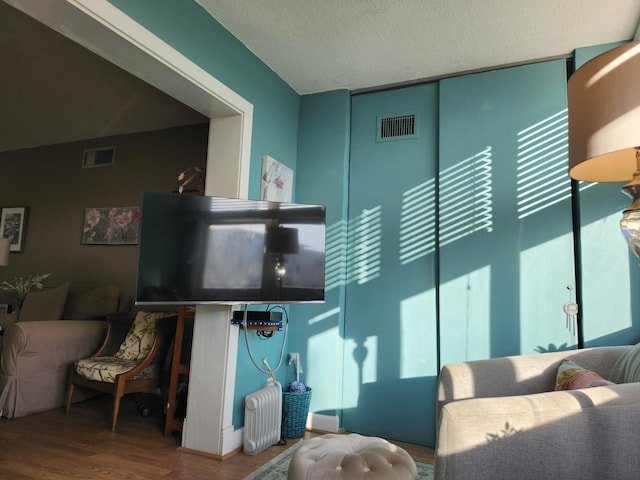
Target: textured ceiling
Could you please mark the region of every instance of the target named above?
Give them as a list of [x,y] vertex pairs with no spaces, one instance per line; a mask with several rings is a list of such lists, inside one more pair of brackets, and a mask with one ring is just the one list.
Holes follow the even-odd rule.
[[640,1],[633,0],[434,0],[197,0],[205,9],[301,95],[339,89],[358,90],[537,60],[570,55],[574,48],[626,40],[633,38],[640,16]]

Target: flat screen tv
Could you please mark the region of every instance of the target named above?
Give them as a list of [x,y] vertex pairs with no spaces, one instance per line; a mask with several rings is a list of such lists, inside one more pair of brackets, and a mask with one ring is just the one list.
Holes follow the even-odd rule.
[[136,300],[137,305],[172,305],[324,302],[325,264],[325,206],[178,194],[144,192],[142,202]]

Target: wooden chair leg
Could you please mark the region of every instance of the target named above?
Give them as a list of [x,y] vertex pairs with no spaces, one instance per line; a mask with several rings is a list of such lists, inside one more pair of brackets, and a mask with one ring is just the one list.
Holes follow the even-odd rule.
[[67,393],[66,406],[65,413],[68,415],[70,411],[71,406],[74,392],[74,384],[69,382],[68,387]]
[[112,419],[112,431],[115,432],[116,430],[117,419],[118,417],[120,404],[121,396],[117,393],[115,393],[114,396],[113,416]]
[[120,405],[121,398],[124,396],[125,384],[124,380],[118,376],[114,383],[114,391],[113,389],[114,401],[113,413],[112,424],[112,431],[115,432]]

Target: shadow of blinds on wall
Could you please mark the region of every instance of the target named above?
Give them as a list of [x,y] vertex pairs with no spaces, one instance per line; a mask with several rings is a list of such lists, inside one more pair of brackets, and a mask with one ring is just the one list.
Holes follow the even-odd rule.
[[326,255],[325,278],[325,290],[330,290],[338,287],[346,283],[348,233],[346,220],[342,220],[326,227]]
[[567,108],[559,112],[525,129],[518,133],[517,199],[518,207],[518,218],[522,219],[571,197],[570,179],[567,174],[568,152],[568,122]]
[[[493,225],[492,200],[492,148],[488,145],[484,150],[459,162],[452,166],[441,171],[440,176],[440,217],[439,221],[440,237],[440,246],[447,245],[481,230],[492,231]],[[461,181],[461,172],[465,174]]]
[[379,276],[381,271],[382,247],[382,207],[379,205],[372,208],[363,210],[358,216],[350,221],[348,228],[349,235],[347,257],[348,261],[347,268],[347,283],[364,284]]
[[407,264],[435,251],[435,180],[429,180],[403,193],[402,199],[399,248],[399,260],[402,265]]

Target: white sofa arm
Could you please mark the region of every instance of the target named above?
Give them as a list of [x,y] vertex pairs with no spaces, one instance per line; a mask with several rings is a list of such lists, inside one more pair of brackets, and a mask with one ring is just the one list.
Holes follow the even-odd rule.
[[579,350],[563,351],[489,359],[449,364],[443,366],[438,380],[438,411],[445,404],[462,399],[511,396],[553,391],[558,367],[564,358],[571,358],[574,362],[607,378],[613,366],[622,353],[630,348],[630,346],[617,346],[615,347],[598,347]]
[[106,332],[106,322],[100,321],[61,320],[50,321],[19,322],[9,325],[4,333],[2,355],[0,359],[0,415],[10,418],[21,416],[63,406],[68,368],[74,361],[91,355],[101,343]]
[[556,478],[565,480],[580,479],[637,479],[640,471],[640,458],[637,454],[637,446],[640,442],[640,382],[569,391],[553,392],[497,398],[480,398],[451,402],[442,407],[438,429],[435,475],[436,480],[469,479],[478,480],[535,479]]

